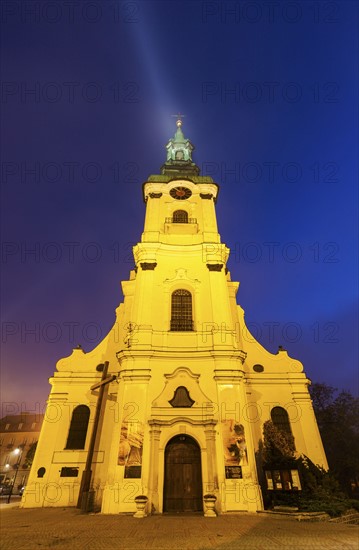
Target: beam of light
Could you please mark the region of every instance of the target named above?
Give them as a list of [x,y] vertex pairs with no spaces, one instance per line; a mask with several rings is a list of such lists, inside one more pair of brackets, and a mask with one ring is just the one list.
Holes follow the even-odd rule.
[[[166,72],[165,68],[161,62],[161,54],[156,47],[152,29],[153,27],[144,9],[141,12],[141,20],[136,24],[131,25],[129,29],[134,49],[138,50],[138,58],[142,61],[143,69],[143,73],[147,74],[148,82],[152,88],[155,101],[153,107],[156,112],[156,129],[161,131],[166,138],[174,132],[174,120],[170,115],[178,112],[182,109],[182,105],[174,105],[174,100],[169,96],[172,86],[166,76]],[[168,74],[171,74],[169,70]]]

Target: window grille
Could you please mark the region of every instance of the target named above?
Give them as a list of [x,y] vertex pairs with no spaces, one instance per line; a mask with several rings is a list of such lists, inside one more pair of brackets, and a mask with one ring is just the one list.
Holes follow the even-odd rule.
[[173,223],[188,223],[188,214],[186,211],[182,210],[178,210],[174,212],[173,213]]
[[180,289],[175,291],[172,295],[171,308],[171,331],[193,331],[192,306],[192,296],[190,292],[184,289]]

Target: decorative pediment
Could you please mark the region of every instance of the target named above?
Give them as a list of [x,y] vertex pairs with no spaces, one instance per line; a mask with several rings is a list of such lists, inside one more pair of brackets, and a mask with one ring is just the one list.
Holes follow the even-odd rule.
[[209,410],[213,417],[214,406],[211,399],[205,394],[200,386],[200,375],[194,373],[187,367],[178,367],[171,373],[164,375],[165,381],[163,388],[160,394],[156,397],[152,403],[152,414],[159,417],[163,414],[166,416],[175,414],[174,409],[184,408],[191,409],[191,414],[194,413],[203,417],[203,410],[207,416]]
[[194,279],[190,278],[187,274],[187,270],[183,268],[180,268],[175,270],[175,276],[171,279],[165,279],[164,282],[166,284],[170,284],[176,281],[187,281],[193,285],[197,285],[201,283],[198,279]]
[[164,375],[167,380],[173,379],[179,376],[182,378],[185,374],[186,375],[198,382],[198,381],[201,375],[193,373],[188,367],[178,367],[170,374],[166,374]]

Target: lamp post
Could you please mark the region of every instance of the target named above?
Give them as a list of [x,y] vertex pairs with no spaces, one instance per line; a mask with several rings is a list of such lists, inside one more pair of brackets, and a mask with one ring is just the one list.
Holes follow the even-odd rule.
[[23,450],[21,449],[23,448],[18,448],[13,451],[15,455],[18,455],[19,457],[17,462],[15,465],[15,473],[13,481],[9,494],[7,501],[7,503],[10,503],[11,498],[15,484],[17,475],[21,460]]

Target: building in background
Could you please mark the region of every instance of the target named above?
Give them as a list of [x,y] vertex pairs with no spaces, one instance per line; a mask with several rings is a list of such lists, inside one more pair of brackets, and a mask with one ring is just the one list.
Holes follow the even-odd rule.
[[[216,513],[235,511],[256,511],[263,509],[262,488],[265,482],[268,490],[300,490],[299,471],[273,466],[264,473],[260,459],[264,424],[270,419],[284,441],[290,440],[297,455],[304,454],[316,464],[328,468],[308,389],[308,380],[299,361],[290,358],[284,348],[272,355],[258,343],[246,327],[243,309],[235,302],[239,283],[232,281],[227,265],[230,250],[222,242],[217,226],[216,209],[219,187],[210,177],[201,176],[192,158],[193,144],[183,136],[182,121],[178,120],[175,136],[167,143],[167,158],[159,174],[150,176],[143,186],[146,215],[141,241],[133,248],[135,266],[128,280],[122,282],[124,301],[116,310],[116,321],[111,331],[95,349],[86,353],[79,345],[69,357],[61,359],[50,381],[52,388],[30,478],[22,500],[22,507],[79,505],[81,480],[91,480],[90,488],[96,508],[104,513],[130,513],[136,510],[135,496],[147,497],[147,513],[203,511],[205,494],[214,495]],[[97,430],[90,473],[87,461],[94,424]],[[101,392],[104,398],[97,425],[96,406]],[[99,366],[109,362],[108,376],[102,377]]]
[[33,456],[34,447],[38,441],[44,415],[24,412],[18,415],[10,415],[3,417],[0,421],[0,490],[2,494],[7,493],[15,481],[13,489],[13,494],[18,494],[20,488],[26,485],[30,469]]

